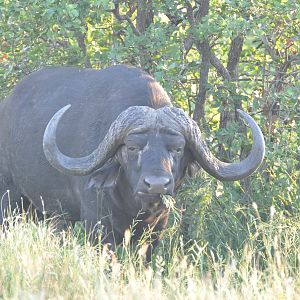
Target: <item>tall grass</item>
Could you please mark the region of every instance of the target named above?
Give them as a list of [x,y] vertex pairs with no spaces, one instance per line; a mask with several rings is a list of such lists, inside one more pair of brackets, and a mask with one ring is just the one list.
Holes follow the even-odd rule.
[[[260,220],[259,215],[253,219],[254,233],[244,245],[240,253],[228,248],[224,256],[224,251],[213,250],[206,244],[201,245],[195,241],[185,245],[179,233],[177,222],[166,231],[165,236],[150,265],[146,267],[140,262],[137,252],[125,245],[118,250],[118,263],[112,264],[94,247],[83,241],[80,233],[75,229],[60,233],[56,232],[51,221],[36,223],[21,215],[14,220],[8,220],[9,225],[0,235],[0,297],[6,299],[154,299],[300,299],[299,249],[300,241],[299,235],[300,219],[296,217],[286,219],[283,215],[278,214],[273,211],[268,221]],[[254,204],[254,212],[258,213]]]

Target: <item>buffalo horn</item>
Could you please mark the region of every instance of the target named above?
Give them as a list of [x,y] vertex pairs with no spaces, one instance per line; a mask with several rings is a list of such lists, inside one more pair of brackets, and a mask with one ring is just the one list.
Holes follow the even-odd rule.
[[238,180],[245,178],[252,174],[259,166],[264,158],[265,148],[265,144],[263,135],[257,123],[246,113],[240,110],[237,110],[242,117],[246,120],[252,132],[253,145],[251,151],[245,159],[239,162],[233,163],[226,163],[221,161],[214,157],[201,135],[199,128],[195,122],[184,112],[180,109],[171,107],[173,108],[165,108],[164,111],[167,115],[172,114],[181,128],[182,133],[186,138],[188,144],[196,160],[204,170],[217,179],[225,181]]
[[49,122],[44,133],[43,142],[43,147],[46,158],[54,168],[66,174],[74,175],[78,175],[80,176],[89,174],[104,164],[108,158],[113,156],[119,147],[123,142],[124,138],[128,132],[135,130],[144,126],[145,124],[145,120],[149,119],[149,112],[153,111],[153,108],[142,106],[134,106],[129,108],[120,114],[117,118],[111,125],[109,130],[106,135],[97,148],[90,154],[84,157],[76,158],[69,157],[63,154],[59,149],[56,142],[56,132],[58,124],[63,115],[72,105],[68,105],[58,110]]

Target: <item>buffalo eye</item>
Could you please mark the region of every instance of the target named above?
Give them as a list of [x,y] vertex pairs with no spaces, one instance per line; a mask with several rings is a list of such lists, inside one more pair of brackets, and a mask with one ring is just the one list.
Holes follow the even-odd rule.
[[170,150],[170,152],[172,152],[174,154],[179,155],[183,153],[183,148],[181,147],[177,147]]
[[128,145],[127,148],[128,151],[131,152],[137,152],[141,150],[142,148],[143,147],[132,145]]

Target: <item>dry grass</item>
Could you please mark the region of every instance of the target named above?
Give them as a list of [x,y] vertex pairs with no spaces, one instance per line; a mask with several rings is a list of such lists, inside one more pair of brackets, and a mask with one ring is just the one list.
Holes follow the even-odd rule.
[[[30,221],[25,221],[24,216],[20,216],[14,226],[0,234],[0,297],[6,299],[160,299],[300,299],[300,278],[298,268],[298,260],[300,253],[295,246],[298,230],[297,226],[283,226],[277,223],[270,223],[261,227],[258,234],[265,245],[260,250],[256,248],[256,241],[245,246],[240,257],[236,257],[229,248],[226,260],[219,257],[205,246],[201,248],[196,243],[185,256],[180,248],[180,240],[178,247],[168,247],[166,242],[159,250],[151,266],[145,268],[128,248],[123,248],[118,252],[120,263],[112,266],[93,247],[81,241],[75,230],[58,234],[54,232],[53,226],[45,223],[36,224]],[[168,259],[164,259],[165,251],[169,251]]]

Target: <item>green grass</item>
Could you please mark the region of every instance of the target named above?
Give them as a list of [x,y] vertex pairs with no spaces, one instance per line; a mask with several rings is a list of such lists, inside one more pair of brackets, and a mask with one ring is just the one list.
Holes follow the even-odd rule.
[[118,263],[112,264],[94,247],[83,241],[81,233],[76,229],[65,232],[57,233],[50,221],[37,224],[21,215],[14,224],[0,234],[0,298],[5,299],[197,299],[300,299],[299,248],[300,217],[286,217],[273,211],[268,221],[262,221],[254,204],[253,226],[249,226],[249,236],[239,251],[229,248],[220,250],[211,247],[209,242],[193,241],[185,245],[179,233],[179,223],[175,220],[164,234],[164,238],[156,253],[151,264],[147,268],[140,262],[137,252],[125,246],[118,249]]

